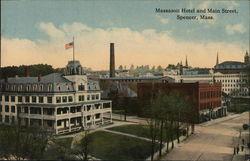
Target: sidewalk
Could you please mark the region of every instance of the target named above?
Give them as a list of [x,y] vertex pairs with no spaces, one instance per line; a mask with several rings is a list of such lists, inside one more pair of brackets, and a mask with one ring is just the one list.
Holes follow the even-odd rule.
[[[232,161],[245,161],[245,155],[248,154],[248,155],[250,154],[250,150],[247,146],[247,144],[249,141],[248,142],[249,137],[248,130],[243,131],[241,134],[242,135],[236,138],[237,140],[234,145],[236,146],[234,147],[238,146],[238,143],[240,148],[240,149],[238,154],[233,155]],[[242,152],[241,146],[244,146],[244,150]],[[244,145],[242,140],[242,139],[244,139]]]
[[215,119],[211,119],[210,121],[207,121],[203,123],[197,124],[200,126],[204,126],[204,127],[216,124],[221,122],[230,120],[236,118],[240,116],[240,114],[228,114],[227,116]]

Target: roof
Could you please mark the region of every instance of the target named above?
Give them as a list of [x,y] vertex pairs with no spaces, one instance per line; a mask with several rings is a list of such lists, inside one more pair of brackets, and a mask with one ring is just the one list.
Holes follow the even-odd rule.
[[70,81],[66,79],[61,75],[63,74],[57,73],[51,73],[51,74],[41,77],[41,79],[42,80],[38,81],[38,77],[16,77],[8,78],[8,83],[18,84],[23,83],[65,83],[70,82]]
[[165,76],[156,76],[152,77],[117,77],[105,78],[101,78],[101,80],[156,80],[161,79]]
[[226,61],[224,62],[223,62],[215,66],[215,69],[244,69],[248,67],[249,65],[245,63],[236,61]]

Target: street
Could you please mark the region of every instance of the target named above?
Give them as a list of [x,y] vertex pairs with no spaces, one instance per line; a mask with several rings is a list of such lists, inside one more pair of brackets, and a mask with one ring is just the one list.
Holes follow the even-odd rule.
[[235,147],[242,142],[239,139],[240,134],[239,129],[242,128],[243,123],[248,123],[249,119],[248,113],[243,113],[243,114],[231,116],[227,116],[226,118],[222,118],[201,124],[195,127],[196,133],[175,148],[168,154],[161,159],[164,160],[196,160],[194,161],[203,160],[218,160],[225,161],[244,160],[245,152],[241,152],[233,156],[234,151],[234,147]]

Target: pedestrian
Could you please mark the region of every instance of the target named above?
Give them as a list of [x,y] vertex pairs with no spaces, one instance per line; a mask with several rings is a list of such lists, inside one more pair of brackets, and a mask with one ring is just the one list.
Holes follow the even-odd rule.
[[243,152],[244,148],[243,144],[241,147],[241,151]]
[[242,143],[244,146],[244,138],[242,138]]
[[239,146],[238,144],[236,151],[237,149],[237,155],[239,152]]
[[233,153],[235,156],[236,152],[236,148],[234,146],[234,153]]

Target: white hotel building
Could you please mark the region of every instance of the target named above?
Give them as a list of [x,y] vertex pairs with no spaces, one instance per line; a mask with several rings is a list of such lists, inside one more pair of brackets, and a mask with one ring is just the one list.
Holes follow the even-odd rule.
[[78,60],[74,62],[70,61],[67,66],[64,76],[58,73],[54,73],[41,77],[17,77],[0,80],[0,123],[5,124],[15,124],[19,123],[23,126],[37,126],[52,131],[56,134],[65,133],[81,129],[94,128],[100,125],[102,125],[108,122],[112,122],[112,102],[108,100],[101,100],[101,91],[98,82],[87,79],[86,75],[82,75],[83,73],[82,68]]

